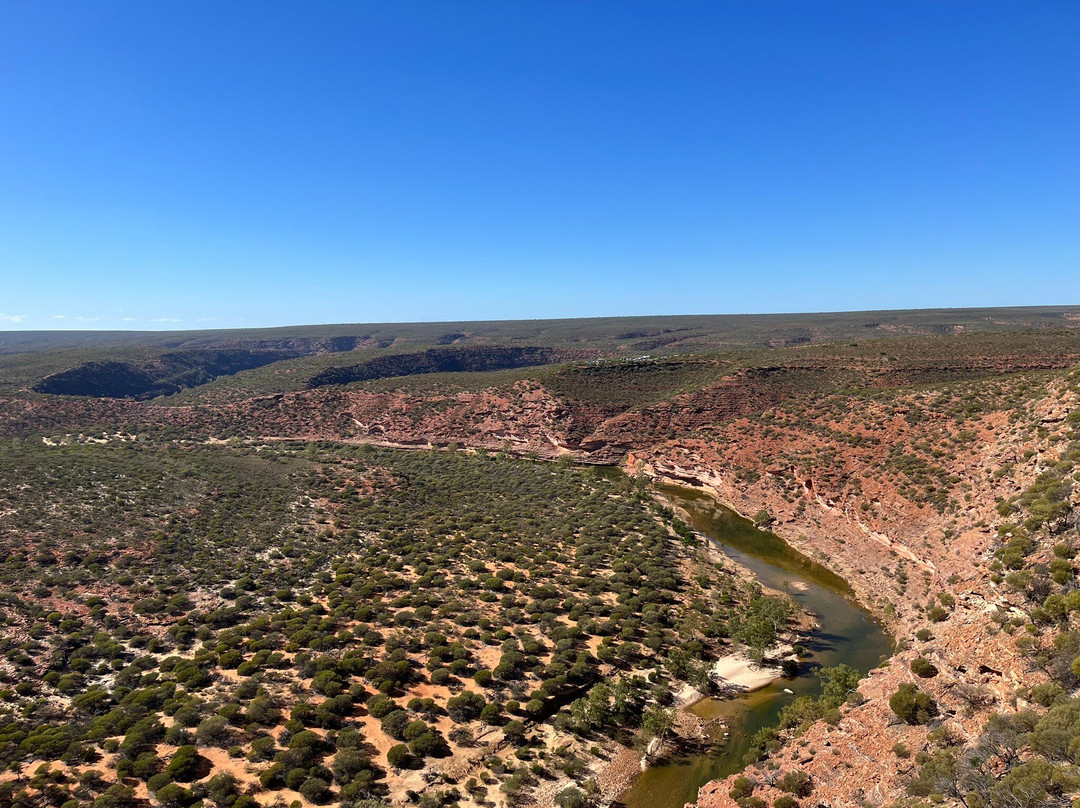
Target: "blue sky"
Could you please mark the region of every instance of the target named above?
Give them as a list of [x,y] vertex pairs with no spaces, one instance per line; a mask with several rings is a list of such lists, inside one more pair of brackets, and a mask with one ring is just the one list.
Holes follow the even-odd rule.
[[36,2],[11,0],[0,6],[0,328],[199,328],[309,323],[1079,303],[1080,289],[1080,4],[1073,0],[832,2],[526,2]]

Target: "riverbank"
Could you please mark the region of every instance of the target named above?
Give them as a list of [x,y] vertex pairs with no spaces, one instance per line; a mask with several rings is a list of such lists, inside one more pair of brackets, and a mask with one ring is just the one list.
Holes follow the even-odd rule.
[[815,695],[821,687],[814,670],[844,663],[866,673],[891,652],[891,641],[871,615],[853,600],[851,588],[835,574],[796,551],[776,536],[761,531],[704,492],[682,487],[659,485],[660,492],[694,531],[709,537],[719,557],[758,580],[765,591],[789,594],[804,613],[816,616],[810,636],[799,640],[808,650],[802,675],[792,679],[781,678],[779,666],[755,666],[747,657],[732,653],[719,660],[719,673],[734,684],[726,698],[706,697],[688,702],[681,710],[703,720],[724,723],[726,732],[715,743],[684,752],[680,750],[637,776],[618,801],[628,808],[680,808],[696,799],[699,786],[740,771],[754,735],[759,729],[776,725],[781,708],[801,695]]
[[[785,678],[782,663],[786,660],[797,660],[795,645],[805,643],[818,626],[818,621],[812,613],[799,609],[783,636],[783,641],[766,650],[762,661],[756,661],[739,650],[724,654],[711,663],[710,674],[715,686],[706,694],[686,682],[674,692],[671,707],[676,710],[672,727],[662,744],[651,743],[645,750],[625,746],[610,740],[600,745],[601,753],[589,770],[599,786],[596,796],[600,804],[622,803],[622,797],[651,766],[664,765],[671,758],[709,757],[726,743],[729,736],[726,718],[715,715],[698,715],[697,706],[703,703],[731,699],[791,680]],[[719,549],[708,534],[699,532],[698,537],[707,544],[702,548],[711,563],[720,565],[744,580],[757,580],[764,594],[787,597],[792,593],[763,580],[753,570]],[[561,779],[538,791],[534,796],[535,804],[541,808],[552,808],[556,793],[575,782]],[[677,503],[665,498],[665,504],[675,509],[684,520],[690,517]],[[807,588],[801,584],[790,589],[798,590]]]

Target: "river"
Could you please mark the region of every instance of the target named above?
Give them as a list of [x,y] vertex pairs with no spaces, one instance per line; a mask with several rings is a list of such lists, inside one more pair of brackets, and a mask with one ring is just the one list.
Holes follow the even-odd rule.
[[801,607],[817,615],[820,625],[809,642],[803,643],[810,651],[798,677],[779,681],[761,689],[730,700],[705,699],[687,709],[705,718],[724,718],[729,735],[708,753],[672,758],[643,772],[619,801],[628,808],[680,808],[696,799],[699,786],[740,771],[752,736],[762,727],[777,725],[779,710],[799,695],[819,693],[820,683],[815,670],[844,663],[865,673],[892,653],[892,641],[877,622],[855,602],[846,582],[828,569],[794,550],[776,535],[756,529],[753,524],[700,490],[670,485],[656,485],[656,492],[689,518],[690,526],[716,543],[729,557],[752,572],[764,585],[789,592]]

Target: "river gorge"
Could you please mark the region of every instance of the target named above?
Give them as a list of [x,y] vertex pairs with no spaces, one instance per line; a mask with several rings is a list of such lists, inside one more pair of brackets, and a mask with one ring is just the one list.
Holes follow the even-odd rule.
[[845,580],[795,550],[775,535],[761,530],[705,492],[681,486],[660,483],[655,486],[658,497],[677,511],[697,533],[705,536],[736,563],[753,573],[764,587],[788,592],[800,607],[816,616],[818,625],[811,638],[798,677],[780,679],[763,688],[728,699],[705,698],[684,709],[704,719],[721,719],[725,736],[703,752],[676,754],[645,770],[619,800],[627,808],[680,808],[697,798],[698,789],[707,782],[741,771],[752,737],[761,728],[776,725],[782,708],[799,696],[818,694],[821,684],[816,671],[844,663],[866,674],[892,653],[892,641],[879,624],[854,599]]

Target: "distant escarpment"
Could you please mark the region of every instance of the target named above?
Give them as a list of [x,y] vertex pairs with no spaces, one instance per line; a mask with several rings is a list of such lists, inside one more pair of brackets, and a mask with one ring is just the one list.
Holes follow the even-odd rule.
[[33,388],[36,392],[53,394],[113,398],[130,398],[142,400],[175,393],[182,389],[204,384],[218,377],[258,367],[296,355],[287,351],[213,350],[167,353],[146,362],[93,361],[47,377]]
[[365,340],[365,336],[336,336],[316,339],[292,339],[226,344],[214,347],[169,351],[141,359],[89,361],[73,368],[50,375],[32,388],[39,393],[110,398],[150,399],[207,383],[217,378],[264,366],[278,361],[319,354],[338,353],[352,350]]
[[306,385],[311,389],[330,385],[339,385],[385,378],[444,372],[482,372],[554,364],[595,355],[595,352],[563,351],[539,347],[478,346],[457,348],[436,348],[419,352],[382,356],[355,365],[327,369],[313,376]]

